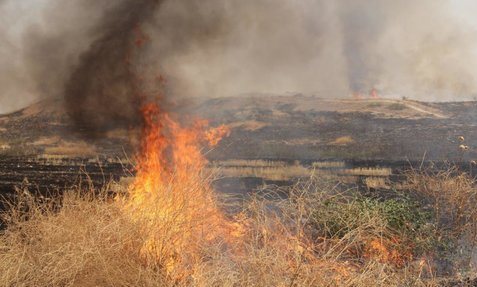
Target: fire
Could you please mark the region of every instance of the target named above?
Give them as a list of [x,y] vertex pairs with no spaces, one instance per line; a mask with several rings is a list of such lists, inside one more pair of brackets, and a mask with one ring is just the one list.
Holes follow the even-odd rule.
[[[233,258],[238,260],[247,254],[245,237],[250,234],[250,221],[246,213],[241,213],[229,221],[220,209],[210,184],[210,174],[206,173],[207,160],[204,156],[203,149],[215,147],[222,139],[230,134],[230,129],[224,125],[211,129],[207,120],[199,119],[186,126],[180,123],[174,115],[164,111],[156,102],[143,105],[142,112],[144,124],[140,152],[137,159],[136,175],[125,196],[118,199],[124,211],[142,231],[143,242],[139,253],[147,265],[153,264],[164,270],[169,278],[180,279],[193,275],[194,270],[206,256],[207,246],[226,248]],[[291,239],[277,232],[275,241],[280,244],[280,249],[291,254],[299,253],[307,254],[310,261],[313,248]],[[134,47],[140,49],[149,39],[139,25],[135,31],[136,38]],[[168,82],[160,75],[156,80],[162,85]],[[135,76],[139,87],[144,82],[143,77]],[[295,267],[296,261],[290,259],[290,268]]]
[[[222,138],[231,132],[225,125],[210,129],[208,122],[200,119],[187,126],[182,125],[173,115],[164,110],[156,103],[149,103],[142,106],[143,126],[140,152],[137,158],[136,175],[133,183],[129,186],[127,194],[118,200],[126,213],[142,230],[144,243],[140,253],[146,264],[154,264],[165,270],[169,276],[176,277],[188,276],[184,270],[192,271],[194,265],[202,256],[201,251],[205,245],[229,240],[232,236],[234,225],[229,223],[219,208],[209,181],[209,176],[204,172],[207,161],[202,152],[204,148],[212,147],[218,144]],[[143,32],[141,26],[137,25],[134,30],[134,41],[133,50],[140,50],[150,41],[149,36]],[[147,81],[130,67],[139,88]],[[154,79],[161,85],[167,84],[165,78],[158,76]],[[131,65],[129,58],[133,55],[131,50],[131,55],[127,55],[127,64]],[[137,91],[141,95],[150,93],[144,91]]]
[[365,257],[372,258],[382,263],[390,263],[396,266],[403,266],[412,259],[412,252],[409,250],[397,250],[391,246],[399,246],[400,240],[399,238],[385,239],[379,239],[375,238],[367,242],[366,249],[364,255]]
[[178,266],[190,265],[201,256],[201,246],[208,243],[227,240],[229,224],[217,206],[215,198],[204,171],[207,161],[201,152],[201,148],[218,144],[222,137],[229,133],[228,127],[223,126],[213,129],[208,128],[207,121],[197,120],[189,127],[184,127],[176,121],[167,113],[161,110],[157,104],[148,104],[143,107],[144,127],[141,153],[138,158],[137,173],[134,181],[129,188],[128,196],[124,200],[125,209],[131,216],[144,230],[144,246],[140,253],[149,261],[156,262],[171,274],[175,273]]
[[378,90],[377,89],[373,87],[370,92],[370,94],[369,94],[371,99],[378,99],[380,98],[378,92]]

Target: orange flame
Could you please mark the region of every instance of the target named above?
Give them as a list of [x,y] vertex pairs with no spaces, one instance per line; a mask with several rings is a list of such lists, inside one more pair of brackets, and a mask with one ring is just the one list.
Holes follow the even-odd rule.
[[[399,238],[386,239],[382,238],[375,238],[368,241],[364,255],[365,257],[372,258],[382,263],[390,263],[394,265],[399,267],[403,266],[412,259],[412,254],[411,250],[397,250],[391,246],[401,246]],[[411,247],[408,248],[411,249]]]
[[[142,111],[144,125],[140,152],[137,159],[136,177],[129,187],[127,196],[118,199],[124,210],[141,229],[143,233],[143,248],[139,251],[148,264],[156,264],[167,271],[168,275],[174,277],[187,276],[182,272],[192,272],[194,262],[200,261],[202,247],[207,244],[230,239],[236,227],[228,222],[218,207],[207,177],[204,171],[207,161],[202,152],[203,148],[212,147],[218,144],[222,138],[230,133],[228,127],[209,128],[208,122],[204,120],[197,120],[189,126],[183,126],[170,114],[165,111],[157,104],[150,103],[143,106]],[[141,26],[137,25],[134,30],[134,44],[131,49],[142,49],[150,39],[148,35],[142,31]],[[139,89],[148,80],[132,73]],[[154,78],[161,86],[168,82],[161,75]],[[131,64],[130,59],[131,55],[127,55],[126,64]],[[150,93],[144,91],[138,91],[139,95]]]
[[145,125],[141,152],[138,159],[137,172],[134,182],[130,187],[128,197],[125,201],[125,206],[132,218],[144,227],[144,246],[141,252],[145,257],[161,265],[170,273],[174,273],[176,265],[183,264],[190,264],[200,256],[200,247],[204,244],[221,240],[227,235],[226,228],[230,226],[216,204],[213,192],[204,176],[203,171],[207,161],[201,151],[201,147],[216,145],[229,131],[227,127],[221,126],[215,129],[209,129],[207,121],[198,120],[190,127],[183,127],[167,113],[162,111],[157,104],[146,104],[143,109],[144,121]]

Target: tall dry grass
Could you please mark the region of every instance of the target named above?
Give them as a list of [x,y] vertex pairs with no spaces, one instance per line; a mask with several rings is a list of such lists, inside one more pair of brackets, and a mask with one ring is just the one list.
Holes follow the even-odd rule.
[[[276,166],[272,165],[268,166],[228,166],[220,167],[220,175],[226,177],[256,177],[271,180],[290,180],[298,178],[307,178],[318,175],[322,177],[348,177],[365,176],[377,178],[381,178],[384,180],[392,174],[391,168],[346,168],[331,170],[326,168],[322,169],[316,167],[308,168],[299,164],[294,165]],[[216,168],[212,168],[213,171]]]
[[413,172],[409,172],[406,188],[412,192],[432,213],[432,221],[429,223],[433,225],[437,237],[438,243],[442,252],[435,256],[444,257],[451,262],[448,267],[452,272],[469,273],[475,276],[477,264],[475,257],[477,253],[477,187],[476,180],[467,173],[461,171],[456,167],[450,167],[449,169],[436,172],[427,171]]
[[4,217],[8,227],[0,237],[0,286],[161,286],[165,280],[163,274],[151,266],[145,265],[138,253],[143,243],[139,227],[131,223],[116,205],[105,196],[97,196],[92,193],[82,194],[76,191],[66,192],[61,198],[40,201],[25,192],[21,192],[19,200]]
[[37,199],[24,190],[18,192],[18,201],[2,216],[8,227],[0,236],[0,286],[437,286],[441,282],[432,257],[438,253],[441,246],[432,240],[460,242],[468,233],[473,235],[474,214],[472,202],[465,202],[476,194],[475,183],[466,174],[451,174],[445,175],[414,174],[409,176],[407,192],[420,199],[425,205],[400,195],[393,199],[367,198],[355,190],[344,189],[337,185],[314,178],[301,182],[290,188],[265,190],[246,201],[238,214],[229,216],[229,223],[236,227],[235,232],[223,240],[191,242],[193,248],[183,250],[183,254],[174,254],[177,264],[171,273],[167,261],[144,255],[143,251],[150,238],[146,235],[152,232],[162,239],[163,247],[174,242],[167,238],[181,237],[182,218],[171,213],[166,225],[161,217],[148,217],[144,223],[125,212],[122,203],[105,192],[90,190],[73,190],[53,199]]

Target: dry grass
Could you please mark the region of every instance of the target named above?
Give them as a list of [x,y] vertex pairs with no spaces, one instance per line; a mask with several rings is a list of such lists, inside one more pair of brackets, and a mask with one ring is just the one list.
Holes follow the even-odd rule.
[[59,200],[53,200],[41,203],[28,195],[23,195],[23,197],[7,216],[8,228],[0,239],[0,286],[161,286],[161,282],[165,282],[163,275],[151,266],[145,265],[138,253],[142,242],[139,228],[130,222],[116,206],[104,197],[100,198],[89,195],[84,196],[74,192],[68,192],[61,199],[62,208],[57,210]]
[[468,225],[472,223],[477,223],[477,209],[471,207],[477,206],[477,189],[475,185],[475,180],[471,178],[468,174],[461,172],[456,168],[452,168],[447,170],[436,173],[422,172],[419,173],[413,172],[408,175],[408,188],[414,191],[431,205],[436,214],[436,221],[448,224],[455,230],[460,232],[465,229],[474,232],[476,226]]
[[384,168],[380,167],[374,168],[375,167],[371,167],[367,168],[360,168],[344,169],[339,171],[339,174],[346,175],[358,175],[362,176],[379,177],[387,177],[391,175],[392,175],[392,169],[390,168]]
[[255,177],[267,179],[272,180],[289,180],[295,178],[310,177],[313,172],[314,171],[300,165],[288,165],[290,166],[276,167],[226,167],[220,168],[220,175],[227,177]]
[[349,145],[355,143],[354,139],[350,136],[341,136],[343,137],[339,137],[334,140],[330,142],[329,141],[329,145],[344,146]]
[[266,165],[267,161],[262,165],[257,164],[247,166],[237,165],[221,165],[219,169],[222,176],[229,177],[256,177],[271,180],[289,180],[299,178],[308,178],[314,175],[319,175],[322,177],[348,177],[365,176],[373,178],[377,178],[381,177],[380,181],[385,181],[392,173],[391,168],[338,168],[334,169],[313,167],[312,168],[308,168],[299,164],[289,165],[280,165],[279,162]]
[[472,258],[476,252],[477,240],[477,196],[477,188],[475,180],[466,173],[460,171],[454,167],[453,168],[435,173],[426,171],[418,172],[411,172],[408,176],[407,188],[413,192],[432,212],[433,216],[433,223],[439,236],[439,242],[445,246],[447,253],[452,253],[453,268],[463,272],[472,271],[472,267],[475,263]]
[[319,162],[316,162],[312,163],[312,167],[317,169],[330,168],[341,169],[346,168],[346,163],[343,161],[323,161]]
[[50,155],[59,155],[71,157],[90,157],[94,156],[98,154],[96,148],[96,147],[83,141],[72,142],[68,141],[61,140],[53,146],[46,146],[44,152],[45,154]]
[[237,159],[235,160],[226,160],[214,163],[215,166],[226,167],[283,167],[287,166],[287,163],[282,161],[259,160],[241,160]]
[[[475,235],[474,205],[475,183],[463,174],[433,176],[416,174],[410,177],[408,185],[410,192],[429,201],[433,216],[429,218],[420,213],[420,207],[405,198],[392,200],[370,199],[314,178],[300,183],[286,190],[288,197],[284,199],[273,195],[281,190],[274,189],[251,198],[229,222],[236,227],[231,237],[211,242],[195,242],[193,247],[174,255],[177,263],[172,274],[166,261],[144,255],[143,251],[152,227],[165,246],[174,242],[165,238],[181,237],[181,218],[170,214],[165,225],[162,216],[141,221],[126,212],[120,200],[116,200],[102,192],[71,191],[55,199],[36,199],[26,191],[19,191],[19,201],[3,216],[9,226],[0,237],[0,286],[406,286],[437,286],[437,280],[429,254],[436,254],[436,248],[430,240],[435,234],[450,239],[461,238],[466,234]],[[215,227],[211,226],[204,229],[205,235]]]
[[2,151],[6,151],[12,148],[11,147],[8,143],[6,143],[0,142],[0,150]]
[[98,154],[95,146],[84,141],[79,140],[74,142],[65,140],[57,136],[53,136],[51,137],[43,137],[33,142],[32,145],[38,147],[44,147],[44,156],[52,156],[75,157],[93,157]]
[[256,131],[261,129],[269,125],[268,123],[254,120],[249,120],[251,121],[246,121],[236,122],[229,124],[229,127],[232,128],[239,128],[243,129],[247,131]]

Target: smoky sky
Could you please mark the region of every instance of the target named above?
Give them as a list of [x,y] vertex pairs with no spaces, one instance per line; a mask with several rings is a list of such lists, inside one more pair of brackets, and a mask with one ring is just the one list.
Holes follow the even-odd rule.
[[[133,5],[121,13],[141,15],[123,27],[124,39],[131,39],[132,24],[140,23],[149,40],[147,45],[134,60],[137,71],[153,76],[162,75],[167,79],[167,92],[170,97],[222,97],[252,92],[273,93],[301,92],[324,97],[346,97],[355,92],[367,93],[372,87],[391,97],[405,96],[423,100],[472,100],[477,94],[477,43],[476,22],[473,18],[477,11],[477,5],[471,1],[431,0],[411,1],[371,0],[337,1],[315,0],[194,0],[164,0],[162,4],[150,6],[143,16],[140,5],[130,3],[146,1],[110,0],[99,1],[87,0],[1,0],[0,6],[0,112],[11,111],[37,100],[50,97],[69,97],[71,105],[81,104],[94,106],[117,101],[110,109],[120,111],[116,116],[120,117],[122,106],[130,105],[130,87],[125,83],[127,76],[124,66],[101,60],[98,69],[103,76],[94,75],[93,52],[115,24],[125,18],[116,16],[121,6]],[[125,53],[126,42],[119,41],[103,50],[104,58]],[[117,71],[123,71],[122,78],[112,76]],[[99,88],[102,84],[111,86],[110,90]],[[90,75],[79,78],[80,71]],[[106,76],[108,67],[112,69],[110,76]],[[105,93],[109,96],[103,99],[97,98]],[[117,91],[117,99],[111,91]]]

